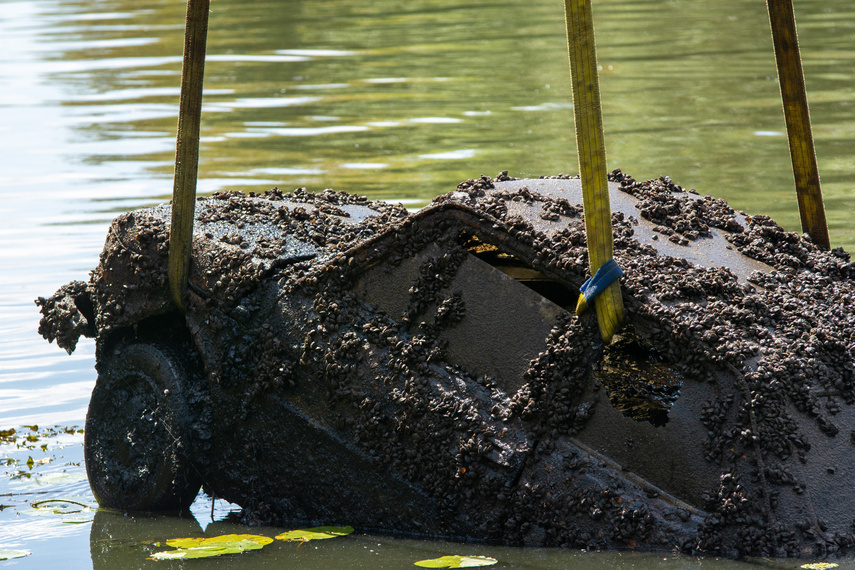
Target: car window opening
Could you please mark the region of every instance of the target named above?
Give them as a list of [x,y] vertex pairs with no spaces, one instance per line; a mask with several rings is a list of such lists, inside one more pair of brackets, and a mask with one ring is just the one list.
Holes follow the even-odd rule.
[[504,252],[494,245],[481,241],[477,237],[464,234],[463,242],[469,253],[488,263],[496,269],[536,292],[540,295],[568,311],[573,311],[579,294],[578,290],[572,290],[552,279],[510,254]]
[[[659,358],[655,350],[626,329],[623,334],[617,335],[612,343],[605,348],[601,359],[595,369],[595,376],[598,382],[608,393],[610,403],[625,416],[639,422],[648,422],[657,427],[664,426],[668,421],[668,413],[679,397],[682,385],[682,377]],[[568,311],[573,313],[579,293],[550,278],[514,256],[504,252],[495,245],[481,241],[475,236],[464,234],[461,241],[470,253]]]

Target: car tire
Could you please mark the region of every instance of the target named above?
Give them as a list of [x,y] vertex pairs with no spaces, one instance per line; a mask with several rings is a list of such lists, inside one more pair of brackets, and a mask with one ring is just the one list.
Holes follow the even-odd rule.
[[201,486],[202,476],[194,462],[193,419],[187,399],[192,372],[178,354],[169,347],[156,343],[124,340],[113,346],[98,364],[98,377],[88,408],[84,436],[84,453],[87,473],[92,491],[101,506],[126,511],[160,512],[186,510],[194,500]]

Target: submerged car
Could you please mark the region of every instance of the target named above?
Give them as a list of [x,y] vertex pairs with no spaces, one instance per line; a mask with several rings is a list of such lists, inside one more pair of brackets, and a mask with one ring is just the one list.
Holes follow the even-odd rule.
[[189,289],[183,314],[172,303],[167,285],[168,205],[123,214],[113,221],[100,262],[87,282],[74,281],[39,303],[43,316],[39,332],[71,353],[81,335],[96,338],[98,378],[86,418],[86,469],[98,503],[118,509],[152,511],[186,509],[199,491],[242,505],[245,522],[348,524],[363,530],[528,545],[679,550],[733,556],[822,556],[850,551],[855,543],[855,366],[854,267],[844,250],[822,251],[805,237],[784,231],[767,217],[738,214],[723,201],[684,190],[666,177],[641,183],[616,170],[610,177],[616,260],[622,269],[626,325],[608,346],[601,342],[593,310],[577,318],[573,310],[588,268],[579,179],[562,176],[520,180],[501,175],[469,180],[418,212],[332,190],[258,195],[227,192],[197,200]]

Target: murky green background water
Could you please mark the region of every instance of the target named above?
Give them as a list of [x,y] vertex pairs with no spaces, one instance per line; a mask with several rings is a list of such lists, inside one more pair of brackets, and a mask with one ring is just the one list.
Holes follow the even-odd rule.
[[[85,279],[97,260],[109,220],[119,212],[167,200],[170,193],[185,3],[178,0],[0,1],[0,429],[17,428],[16,440],[0,444],[0,549],[30,550],[30,557],[0,563],[25,568],[143,568],[155,542],[181,535],[233,532],[224,522],[210,524],[211,500],[201,498],[194,507],[195,520],[145,519],[90,512],[42,515],[28,512],[37,499],[64,498],[94,506],[83,471],[80,432],[94,379],[92,342],[83,342],[72,357],[38,338],[34,299],[73,279]],[[214,0],[211,14],[200,171],[200,192],[232,188],[249,190],[333,187],[418,207],[467,178],[508,169],[515,177],[577,171],[561,2],[539,0],[529,2],[420,0],[400,2]],[[737,209],[770,214],[786,227],[798,230],[798,216],[764,2],[760,0],[594,0],[609,164],[642,179],[669,173],[679,184],[729,200]],[[797,0],[796,8],[832,245],[853,249],[855,196],[855,9],[850,0]],[[500,548],[359,536],[298,548],[283,544],[231,560],[196,563],[224,567],[404,568],[415,560],[452,553],[485,554],[500,558],[500,566],[521,568],[740,567],[744,564],[659,554],[588,553]],[[231,507],[216,502],[213,519],[220,520]],[[278,529],[254,529],[272,536]]]

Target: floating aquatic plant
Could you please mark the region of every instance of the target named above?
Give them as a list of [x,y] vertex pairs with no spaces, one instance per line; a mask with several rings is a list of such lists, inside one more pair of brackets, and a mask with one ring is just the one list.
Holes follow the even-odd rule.
[[214,557],[228,554],[236,554],[251,550],[258,550],[271,543],[273,539],[265,536],[244,534],[231,534],[205,538],[179,538],[167,540],[165,544],[178,550],[157,552],[153,555],[151,559],[160,560],[185,559]]
[[[92,510],[87,504],[72,500],[59,498],[61,499],[44,499],[31,502],[31,506],[35,508],[49,508],[58,514],[65,514],[82,512]],[[49,507],[45,507],[48,505],[53,505]]]
[[838,567],[839,565],[836,563],[818,562],[820,563],[811,563],[805,564],[800,566],[800,568],[811,570],[825,570]]
[[[59,522],[66,524],[83,524],[91,522],[94,509],[83,503],[66,499],[45,499],[29,503],[34,508],[22,511],[20,512],[23,514],[35,516],[59,516]],[[67,515],[81,515],[83,516],[71,517]]]
[[87,505],[77,501],[66,499],[44,499],[42,500],[34,501],[29,504],[34,508],[22,512],[29,514],[50,514],[63,515],[80,513],[85,512],[90,512],[93,510]]
[[26,557],[32,553],[25,550],[8,550],[0,549],[0,561]]
[[439,558],[423,560],[413,563],[417,566],[431,568],[461,568],[491,566],[497,563],[497,559],[484,556],[473,556],[447,555]]
[[340,526],[324,526],[305,529],[288,531],[274,537],[279,540],[301,542],[307,542],[311,540],[328,539],[347,535],[354,532],[354,528],[349,526],[340,527]]

